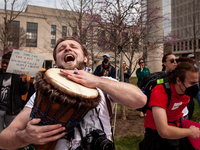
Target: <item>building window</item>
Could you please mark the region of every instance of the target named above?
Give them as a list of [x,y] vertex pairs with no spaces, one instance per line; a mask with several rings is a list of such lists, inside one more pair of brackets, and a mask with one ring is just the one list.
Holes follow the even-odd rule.
[[43,68],[47,69],[52,68],[52,60],[45,60],[43,64]]
[[181,43],[181,51],[183,51],[184,47],[184,43],[182,41]]
[[180,45],[179,44],[181,43],[177,42],[177,51],[181,50],[180,49]]
[[191,3],[189,1],[188,6],[188,11],[190,14],[191,10]]
[[187,4],[185,4],[185,14],[187,14]]
[[82,35],[81,40],[82,44],[86,44],[87,38],[86,34],[87,36],[87,30],[85,29],[82,30]]
[[187,41],[185,41],[185,50],[188,50]]
[[180,6],[180,15],[184,14],[183,13],[183,6],[184,5]]
[[8,32],[8,45],[13,47],[15,48],[19,48],[19,44],[20,32],[20,22],[18,21],[12,21]]
[[77,36],[77,28],[76,27],[72,27],[72,36]]
[[177,36],[180,37],[180,34],[178,29],[177,32]]
[[189,26],[192,22],[192,17],[189,13],[188,18],[188,24]]
[[101,47],[104,47],[105,45],[105,41],[104,43],[105,37],[105,30],[100,30],[99,28],[98,33],[98,41],[97,45]]
[[200,50],[200,39],[198,39],[198,47]]
[[177,16],[179,16],[179,8],[178,6],[176,12],[177,10]]
[[36,23],[27,22],[27,26],[26,41],[26,47],[37,47],[37,36],[38,24]]
[[174,47],[174,51],[176,51],[176,45],[172,46]]
[[173,18],[172,25],[173,30],[175,27],[175,20]]
[[54,48],[56,43],[56,25],[51,25],[51,48]]
[[187,16],[186,14],[185,19],[184,25],[187,26]]
[[189,35],[190,37],[193,33],[193,32],[191,27],[187,28],[189,29],[188,33],[189,31]]
[[66,26],[62,26],[62,37],[66,37],[67,35],[67,27]]
[[139,48],[138,50],[139,46],[139,38],[138,37],[134,37],[133,40],[133,44],[135,52],[139,52]]
[[[129,42],[128,36],[128,32],[122,32],[122,40],[125,42]],[[127,51],[128,51],[129,47],[129,44],[127,44],[124,46],[124,50]]]
[[191,51],[192,48],[192,41],[189,41],[189,47]]
[[179,18],[176,19],[177,25],[176,27],[178,28],[179,26]]

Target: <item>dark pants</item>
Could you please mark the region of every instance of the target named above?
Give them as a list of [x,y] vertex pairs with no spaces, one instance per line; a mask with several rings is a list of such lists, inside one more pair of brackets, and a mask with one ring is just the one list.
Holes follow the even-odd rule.
[[140,150],[195,150],[191,144],[190,143],[188,139],[189,138],[186,138],[174,140],[165,139],[161,137],[160,136],[157,131],[158,130],[153,130],[149,128],[147,128],[146,131],[144,140],[140,143],[139,148],[140,146]]
[[147,106],[147,104],[141,108],[135,109],[138,111],[142,111],[145,115],[148,107]]

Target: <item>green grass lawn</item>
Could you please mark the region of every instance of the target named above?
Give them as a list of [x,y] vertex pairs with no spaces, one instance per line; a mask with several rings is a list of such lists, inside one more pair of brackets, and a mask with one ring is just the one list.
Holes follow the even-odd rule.
[[137,85],[138,78],[136,77],[131,77],[131,83],[135,85]]
[[[122,137],[117,137],[116,135],[115,140],[115,145],[117,150],[139,150],[139,143],[143,138],[144,135],[142,133],[140,136],[134,135],[129,135]],[[195,108],[193,116],[191,120],[197,122],[199,122],[200,121],[199,108],[198,103],[196,99],[194,99],[195,104]],[[136,77],[132,77],[131,79],[131,83],[136,85],[137,81],[137,78]]]
[[124,137],[116,137],[115,140],[115,145],[117,150],[139,150],[139,142],[143,139],[143,135],[138,136],[134,135],[128,135]]

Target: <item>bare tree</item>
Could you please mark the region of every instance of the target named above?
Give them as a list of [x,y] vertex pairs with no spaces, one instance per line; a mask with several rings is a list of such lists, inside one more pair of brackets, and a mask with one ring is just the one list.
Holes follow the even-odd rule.
[[[19,4],[18,5],[17,0],[12,0],[11,5],[10,11],[8,8],[8,4],[9,0],[4,0],[4,4],[3,19],[3,23],[4,24],[0,25],[0,42],[1,48],[4,54],[7,52],[9,47],[13,45],[16,48],[18,48],[24,43],[25,33],[24,29],[20,28],[17,24],[15,24],[14,20],[19,16],[21,12],[23,12],[27,4],[27,0],[25,0],[21,3]],[[14,11],[17,10],[19,11]],[[18,35],[18,39],[17,37]]]
[[[148,51],[155,48],[156,42],[160,41],[160,37],[151,37],[152,33],[152,27],[156,33],[155,27],[159,29],[156,25],[157,20],[164,17],[158,15],[158,11],[162,8],[155,8],[147,10],[147,6],[146,3],[143,3],[143,0],[129,0],[125,1],[121,0],[106,0],[97,2],[98,14],[99,18],[94,14],[93,22],[97,23],[98,27],[97,28],[102,31],[93,37],[96,37],[99,45],[102,45],[104,50],[109,51],[117,52],[121,56],[120,61],[121,59],[120,68],[120,73],[121,81],[124,81],[123,76],[123,70],[122,63],[125,56],[129,62],[129,68],[133,73],[136,67],[136,63],[139,58],[136,60],[133,59],[136,52],[143,52],[143,47],[148,46]],[[125,111],[124,107],[122,113],[122,118],[126,120]],[[151,39],[151,41],[145,41],[146,45],[142,44],[144,39]],[[135,65],[132,69],[133,63]]]
[[[88,48],[87,49],[91,50],[90,53],[92,60],[93,63],[94,61],[94,55],[93,48],[95,41],[94,43],[93,34],[93,22],[89,19],[93,13],[95,3],[94,1],[96,0],[70,0],[72,1],[64,0],[60,0],[55,2],[59,2],[62,7],[62,9],[56,9],[55,12],[55,16],[58,22],[61,26],[65,26],[67,29],[67,35],[75,37],[77,37],[84,46]],[[55,29],[59,32],[61,33],[63,32],[58,30],[60,29]],[[94,71],[94,67],[92,62],[92,68]],[[50,24],[52,23],[47,21],[47,23]]]

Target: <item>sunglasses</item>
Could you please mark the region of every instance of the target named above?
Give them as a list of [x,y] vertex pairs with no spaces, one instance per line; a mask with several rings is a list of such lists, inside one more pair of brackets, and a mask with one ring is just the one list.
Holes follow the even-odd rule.
[[173,63],[176,61],[176,63],[178,63],[178,59],[173,59],[173,58],[169,60],[172,64]]
[[145,63],[143,62],[139,62],[139,64]]

